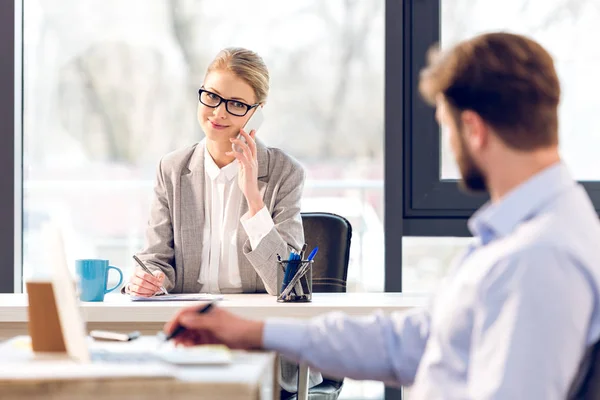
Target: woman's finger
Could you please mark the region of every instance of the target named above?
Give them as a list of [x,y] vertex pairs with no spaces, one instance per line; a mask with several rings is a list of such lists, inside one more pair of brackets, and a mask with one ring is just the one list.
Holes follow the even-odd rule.
[[160,280],[158,277],[148,273],[139,267],[135,269],[135,276],[142,280],[146,281],[147,282],[156,286],[160,285]]
[[155,285],[155,284],[143,279],[136,275],[130,280],[131,283],[141,287],[143,287],[149,290],[153,290],[155,291],[159,289],[159,286]]
[[249,147],[247,146],[243,149],[243,153],[248,161],[253,161],[253,156],[251,151]]
[[225,154],[229,156],[233,156],[235,158],[241,163],[243,164],[245,168],[251,166],[251,164],[247,157],[245,153],[234,151],[230,152],[226,152]]
[[240,133],[246,140],[249,149],[252,157],[252,159],[256,159],[256,149],[255,136],[256,132],[257,131],[253,130],[248,134],[242,129]]
[[[246,143],[245,144],[242,140],[235,138],[231,138],[230,141],[235,144],[241,149],[241,153],[243,153],[248,160],[253,160],[254,158],[252,154],[252,152]],[[248,142],[253,141],[253,139],[247,134],[242,130],[239,132],[241,132]]]
[[135,295],[144,296],[151,296],[156,292],[135,284],[130,284],[130,293]]
[[153,271],[153,276],[157,279],[157,283],[158,285],[162,285],[166,277],[166,275],[161,271]]
[[243,152],[248,149],[248,145],[243,141],[241,139],[235,138],[230,138],[230,142],[238,146],[239,152]]

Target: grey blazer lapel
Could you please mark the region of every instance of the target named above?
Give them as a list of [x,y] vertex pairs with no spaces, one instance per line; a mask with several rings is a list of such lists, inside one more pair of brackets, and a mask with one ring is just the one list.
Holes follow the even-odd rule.
[[[238,262],[243,293],[251,293],[256,292],[258,275],[249,261],[244,254],[243,249],[248,237],[240,223],[238,230],[238,238],[237,242],[238,254]],[[268,168],[269,162],[267,149],[263,143],[257,140],[258,180],[258,188],[264,201],[268,178]],[[241,203],[239,213],[240,219],[248,210],[248,205],[245,196]]]
[[180,179],[181,189],[181,205],[180,212],[183,264],[183,292],[197,292],[201,289],[198,282],[201,263],[203,232],[205,219],[204,200],[205,179],[204,158],[204,143],[202,142],[197,145],[193,155],[190,159],[188,166],[183,168]]

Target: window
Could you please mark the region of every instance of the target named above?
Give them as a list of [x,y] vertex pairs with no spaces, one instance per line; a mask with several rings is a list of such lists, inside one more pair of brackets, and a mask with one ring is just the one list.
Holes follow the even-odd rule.
[[430,46],[440,41],[443,48],[469,37],[491,30],[504,30],[528,35],[541,42],[554,55],[563,90],[563,96],[560,108],[560,130],[562,154],[575,176],[582,181],[596,206],[600,210],[600,185],[598,172],[600,165],[593,151],[600,138],[599,132],[600,120],[596,112],[600,104],[595,94],[600,87],[594,72],[600,64],[600,54],[594,42],[600,31],[595,22],[600,14],[600,7],[593,1],[556,0],[543,2],[520,0],[513,0],[494,5],[481,1],[473,3],[467,0],[426,1],[410,2],[413,20],[420,23],[411,25],[411,32],[405,52],[405,58],[410,66],[403,77],[412,84],[407,86],[405,94],[410,100],[404,107],[407,120],[404,138],[405,173],[404,234],[419,236],[467,236],[466,219],[485,201],[487,197],[463,194],[457,187],[458,172],[448,148],[440,138],[440,131],[434,119],[434,111],[420,99],[416,88],[418,73],[425,63],[425,53]]
[[[600,35],[600,28],[597,23],[600,18],[600,3],[592,0],[566,1],[560,0],[536,1],[511,0],[498,3],[471,2],[466,0],[446,0],[441,2],[441,41],[443,48],[456,42],[490,30],[505,30],[532,36],[551,52],[555,60],[563,91],[559,113],[562,156],[576,178],[582,181],[600,181],[600,163],[596,150],[600,145],[600,115],[597,111],[600,106],[597,94],[600,90],[600,82],[596,73],[600,68],[600,49],[597,44],[597,39]],[[459,176],[447,148],[443,146],[441,174],[442,179],[455,179]]]
[[436,289],[439,282],[446,274],[454,258],[463,252],[471,240],[471,238],[459,237],[404,237],[402,242],[403,246],[402,271],[402,276],[403,292],[408,293],[433,293]]
[[[354,232],[348,288],[354,291],[383,291],[383,124],[384,2],[307,1],[296,4],[274,1],[257,5],[248,1],[232,0],[217,3],[205,1],[62,1],[59,7],[40,0],[24,1],[24,239],[24,275],[40,258],[37,235],[43,221],[57,219],[64,229],[69,259],[94,257],[107,258],[128,276],[135,264],[130,256],[142,248],[156,165],[162,155],[203,138],[196,119],[197,92],[208,64],[223,46],[245,46],[263,55],[271,74],[271,91],[265,111],[266,120],[258,135],[269,145],[281,148],[301,161],[308,173],[302,211],[326,211],[339,213],[352,221]],[[368,271],[363,266],[367,259],[377,267]]]

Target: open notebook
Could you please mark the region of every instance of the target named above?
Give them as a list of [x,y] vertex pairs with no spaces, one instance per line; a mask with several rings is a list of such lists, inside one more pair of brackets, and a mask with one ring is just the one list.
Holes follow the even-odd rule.
[[157,295],[149,297],[137,296],[130,296],[131,301],[214,301],[223,299],[223,295],[202,293],[186,293],[184,294],[177,294]]

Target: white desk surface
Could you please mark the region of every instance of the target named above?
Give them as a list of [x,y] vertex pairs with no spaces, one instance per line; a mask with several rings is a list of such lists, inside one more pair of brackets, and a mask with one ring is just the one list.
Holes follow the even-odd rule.
[[[246,318],[260,319],[270,317],[310,318],[331,311],[339,311],[352,315],[364,315],[380,309],[386,313],[411,309],[415,307],[423,307],[427,302],[427,296],[419,294],[385,293],[314,293],[312,303],[278,303],[275,296],[264,294],[243,294],[225,295],[223,300],[218,301],[218,305]],[[84,318],[88,322],[165,322],[178,310],[183,307],[193,305],[195,302],[131,302],[127,296],[119,294],[110,294],[105,297],[105,302],[82,302],[81,307]],[[0,322],[28,322],[28,302],[26,294],[0,294]]]

